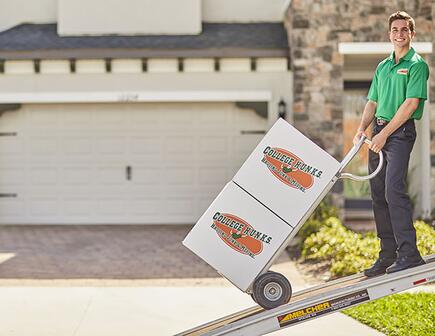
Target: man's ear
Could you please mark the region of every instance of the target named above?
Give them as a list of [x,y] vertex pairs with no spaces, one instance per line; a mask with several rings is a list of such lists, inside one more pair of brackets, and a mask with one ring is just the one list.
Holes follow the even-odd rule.
[[411,31],[411,39],[415,38],[416,34],[416,33],[415,29],[412,33]]

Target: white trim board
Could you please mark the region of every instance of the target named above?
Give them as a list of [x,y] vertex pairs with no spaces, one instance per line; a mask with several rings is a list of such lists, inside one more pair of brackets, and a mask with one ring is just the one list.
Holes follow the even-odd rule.
[[[393,45],[389,42],[341,42],[338,49],[340,54],[348,55],[365,54],[390,54],[393,50]],[[416,42],[411,44],[418,53],[423,54],[428,54],[432,53],[433,47],[432,42]]]
[[6,104],[11,103],[80,103],[91,102],[95,103],[110,102],[214,102],[237,101],[263,102],[272,100],[272,93],[269,91],[246,91],[242,90],[236,91],[147,91],[141,92],[135,91],[87,92],[45,92],[37,93],[33,92],[13,93],[0,93],[0,103]]

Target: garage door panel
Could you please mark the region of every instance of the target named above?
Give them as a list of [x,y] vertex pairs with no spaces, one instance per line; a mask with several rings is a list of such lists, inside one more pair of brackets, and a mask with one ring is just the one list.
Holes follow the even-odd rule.
[[79,196],[73,197],[68,197],[64,198],[63,203],[63,214],[68,217],[87,217],[92,216],[95,206],[94,201],[89,195],[83,195]]
[[93,183],[94,174],[94,168],[87,166],[70,166],[63,169],[63,177],[62,181],[65,186],[88,186]]
[[165,167],[163,177],[167,184],[170,190],[173,186],[186,185],[191,186],[194,182],[195,176],[191,173],[195,171],[195,166],[185,167],[178,167],[174,165],[174,166]]
[[154,186],[162,183],[161,179],[164,177],[164,172],[162,168],[158,166],[158,162],[153,161],[149,162],[151,166],[153,162],[155,162],[153,166],[149,167],[145,166],[132,165],[132,180],[134,185],[141,185]]
[[159,156],[163,149],[163,145],[162,141],[159,136],[137,136],[129,138],[128,151],[134,155],[152,155]]
[[105,215],[124,216],[126,212],[127,203],[124,199],[114,198],[102,198],[97,201],[96,214],[99,215]]
[[122,112],[125,112],[121,110],[115,105],[104,105],[106,106],[100,105],[94,105],[93,117],[94,121],[93,125],[95,130],[119,130],[125,127],[125,125],[128,119],[127,114]]
[[194,211],[195,207],[195,203],[192,199],[188,199],[185,197],[179,196],[181,197],[171,197],[167,199],[164,203],[165,203],[165,211],[168,215],[172,216],[177,215],[191,215]]
[[65,108],[61,113],[62,113],[61,117],[63,122],[64,128],[70,128],[71,125],[75,128],[80,127],[80,128],[84,127],[85,129],[91,127],[93,128],[92,122],[93,120],[93,116],[92,112],[88,109],[78,109],[74,106],[70,106],[69,108]]
[[159,209],[162,203],[160,198],[139,197],[131,199],[129,203],[128,213],[137,216],[154,216],[154,218],[158,218],[160,214],[161,216]]
[[261,140],[263,136],[264,135],[250,134],[243,134],[245,135],[234,136],[232,140],[233,140],[234,148],[234,153],[237,155],[242,155],[246,158],[254,149],[256,146]]
[[27,147],[27,152],[30,153],[34,156],[52,156],[52,157],[56,155],[58,151],[58,139],[51,137],[46,137],[32,136],[28,138]]
[[208,156],[213,156],[217,154],[220,154],[224,156],[229,152],[229,141],[228,137],[220,136],[201,136],[199,139],[199,151],[201,155]]
[[18,198],[0,198],[0,218],[8,219],[17,218],[21,218],[26,212],[26,205],[25,201],[17,197]]
[[229,174],[229,170],[227,166],[223,166],[222,167],[223,162],[218,162],[221,166],[199,167],[198,170],[198,181],[200,186],[206,186],[205,190],[208,189],[212,186],[219,186],[221,187],[233,177]]
[[125,138],[123,137],[104,136],[96,139],[96,149],[97,153],[105,155],[117,155],[124,154],[126,149],[125,142]]
[[9,187],[13,187],[25,185],[27,183],[26,179],[27,175],[26,173],[26,169],[19,165],[13,166],[7,164],[3,164],[0,167],[0,188],[3,190],[0,192],[4,192]]
[[27,199],[28,208],[30,216],[41,217],[50,217],[57,216],[60,210],[59,203],[59,197],[36,196],[32,196]]
[[50,166],[42,167],[38,167],[32,166],[34,167],[30,167],[28,174],[29,181],[32,185],[37,186],[56,186],[59,182],[59,172],[57,168],[49,167]]
[[90,137],[69,136],[65,138],[62,142],[62,152],[69,155],[91,155],[93,150],[93,139]]
[[38,130],[40,131],[44,130],[48,131],[57,130],[61,124],[61,115],[60,111],[50,106],[44,105],[36,105],[30,110],[26,110],[25,112],[26,128],[30,128],[34,130]]
[[22,156],[24,151],[24,139],[23,139],[17,135],[18,136],[4,136],[0,137],[0,155],[4,156],[1,154],[7,154],[9,158],[10,157],[14,157],[14,158]]
[[126,176],[125,178],[126,173],[124,167],[119,167],[114,166],[116,167],[98,167],[97,169],[96,184],[99,185],[104,186],[119,185],[123,185],[125,182]]
[[0,199],[0,222],[5,223],[108,223],[194,223],[238,169],[263,135],[241,135],[240,130],[264,130],[268,122],[249,110],[236,108],[233,103],[198,103],[156,104],[127,103],[123,104],[78,104],[24,105],[20,111],[13,112],[23,117],[19,123],[13,117],[7,126],[2,121],[1,128],[18,132],[16,137],[0,137],[0,154],[6,164],[0,165],[0,187],[8,192],[17,192],[19,196],[13,199]]
[[168,136],[165,140],[166,146],[166,150],[168,153],[181,155],[182,154],[188,154],[192,153],[193,150],[194,152],[195,142],[195,138],[192,136],[185,136],[181,135],[183,136]]

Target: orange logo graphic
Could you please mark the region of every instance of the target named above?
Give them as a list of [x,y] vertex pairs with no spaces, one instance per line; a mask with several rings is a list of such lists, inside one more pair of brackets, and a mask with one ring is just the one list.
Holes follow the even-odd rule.
[[244,220],[234,215],[225,213],[216,212],[213,218],[213,223],[211,226],[217,233],[220,238],[230,247],[236,251],[249,256],[253,258],[263,251],[263,243],[268,244],[272,241],[272,237],[256,230],[248,223]]
[[282,182],[293,188],[295,188],[304,192],[312,186],[314,182],[314,178],[320,178],[323,172],[319,169],[307,164],[301,159],[294,154],[286,150],[279,148],[272,148],[268,146],[263,151],[264,156],[261,161],[266,164],[271,173]]

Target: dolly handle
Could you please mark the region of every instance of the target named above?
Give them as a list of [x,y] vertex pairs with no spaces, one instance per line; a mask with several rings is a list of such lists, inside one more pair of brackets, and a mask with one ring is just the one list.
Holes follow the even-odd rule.
[[[375,171],[374,170],[371,174],[364,176],[357,176],[350,173],[340,173],[338,177],[339,178],[348,178],[352,180],[358,181],[362,181],[369,180],[376,176],[382,168],[384,159],[382,151],[379,151],[378,156],[379,154],[379,162],[378,166]],[[361,147],[363,143],[365,143],[370,146],[371,142],[367,137],[363,136],[362,136],[358,144],[354,146],[355,155],[357,151],[358,152]]]

